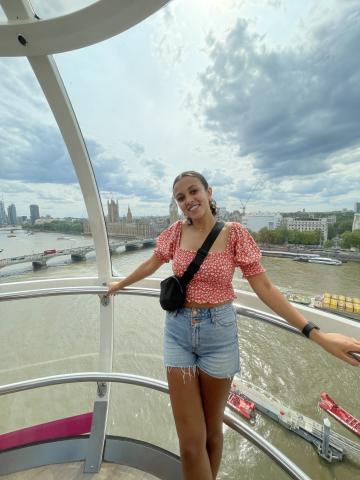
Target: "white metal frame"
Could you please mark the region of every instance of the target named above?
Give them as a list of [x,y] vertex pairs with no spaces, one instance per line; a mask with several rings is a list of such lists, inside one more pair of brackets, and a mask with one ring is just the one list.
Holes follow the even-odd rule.
[[[132,27],[148,17],[169,2],[169,0],[100,0],[80,10],[58,17],[44,20],[35,18],[30,5],[26,0],[1,0],[1,4],[10,22],[0,24],[0,56],[40,56],[69,51],[91,45],[112,37]],[[21,44],[18,39],[20,33],[27,41],[26,45]]]
[[[75,169],[86,206],[95,247],[98,275],[94,277],[69,278],[11,283],[0,285],[0,295],[23,292],[32,293],[47,289],[92,287],[98,288],[113,278],[112,274],[107,235],[100,198],[86,146],[74,112],[53,58],[51,54],[85,47],[116,35],[138,23],[166,4],[170,0],[100,0],[81,10],[54,19],[40,20],[36,18],[29,3],[25,0],[0,0],[1,5],[8,19],[7,23],[0,23],[0,56],[23,56],[27,57],[45,95],[59,127]],[[100,314],[100,371],[105,372],[112,372],[113,340],[113,299],[108,302],[99,302]],[[105,383],[105,395],[98,393],[95,403],[94,426],[96,422],[96,433],[92,437],[98,458],[88,457],[86,464],[89,471],[96,471],[101,461],[102,448],[105,438],[109,396],[109,384]],[[305,314],[310,319],[315,319],[324,329],[339,330],[354,336],[359,336],[360,325],[350,320],[342,320],[326,313],[316,312],[306,309]],[[264,307],[254,294],[238,291],[238,298],[242,305],[264,310]],[[159,279],[148,279],[141,284],[151,287],[158,286]],[[89,467],[96,465],[95,469]]]
[[[112,272],[108,240],[100,196],[85,143],[73,109],[54,60],[50,54],[72,50],[93,44],[120,33],[138,23],[166,4],[168,0],[100,0],[81,10],[60,17],[47,20],[40,20],[36,17],[28,0],[0,0],[1,5],[8,19],[7,23],[0,24],[0,56],[26,56],[42,89],[61,132],[76,173],[85,203],[95,247],[98,276],[90,280],[94,286],[105,285],[112,277]],[[91,445],[85,467],[87,471],[98,471],[101,461],[105,437],[110,391],[110,385],[106,385],[105,395],[97,395],[94,406],[93,426],[95,430],[88,441]],[[113,299],[108,302],[99,302],[100,336],[99,368],[105,372],[112,372],[113,346]],[[12,290],[19,292],[22,288],[29,289],[60,287],[64,285],[78,287],[89,283],[84,279],[61,279],[63,280],[33,281],[1,286],[0,293]]]

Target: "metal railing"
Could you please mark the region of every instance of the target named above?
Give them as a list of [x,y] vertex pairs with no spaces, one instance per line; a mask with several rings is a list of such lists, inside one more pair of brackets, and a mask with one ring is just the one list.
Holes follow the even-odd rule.
[[[105,296],[107,292],[107,286],[79,286],[77,287],[71,287],[51,288],[2,293],[0,296],[0,301],[8,301],[35,298],[66,295],[75,295],[96,294]],[[301,332],[276,315],[266,313],[254,308],[240,306],[235,303],[238,314],[246,316],[250,318],[263,321],[296,334],[301,335]],[[126,287],[125,289],[117,292],[117,295],[129,295],[153,297],[159,297],[159,289],[155,288],[135,287]]]
[[[87,372],[77,373],[58,375],[23,381],[1,386],[0,389],[0,396],[43,387],[68,383],[89,382],[97,382],[99,390],[108,382],[122,383],[144,387],[159,391],[164,393],[168,393],[168,386],[165,382],[150,378],[136,375],[121,373]],[[298,480],[311,480],[309,476],[306,474],[284,454],[245,423],[230,413],[226,411],[224,417],[224,423],[235,431],[243,436],[261,450],[286,473],[293,479]]]
[[[81,372],[83,373],[59,375],[24,381],[8,385],[0,386],[0,395],[8,394],[40,387],[65,383],[86,382],[98,382],[98,397],[104,396],[108,389],[107,382],[120,382],[154,389],[168,394],[168,388],[166,383],[159,381],[129,374],[94,372]],[[227,412],[225,416],[224,421],[228,426],[242,435],[263,451],[288,474],[291,478],[309,480],[307,476],[281,452],[259,435],[246,424]],[[82,295],[95,294],[101,297],[102,303],[107,303],[107,285],[97,286],[74,286],[51,288],[39,288],[31,290],[4,293],[0,295],[0,301],[7,301],[34,298],[68,295]],[[294,334],[302,336],[301,332],[276,315],[261,311],[255,308],[242,306],[235,303],[237,314],[241,315],[270,324]],[[159,297],[159,288],[128,287],[116,293],[122,295],[130,295],[150,297]]]

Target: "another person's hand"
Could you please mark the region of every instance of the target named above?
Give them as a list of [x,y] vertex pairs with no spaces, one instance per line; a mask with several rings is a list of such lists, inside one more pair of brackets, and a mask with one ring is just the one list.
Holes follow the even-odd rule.
[[346,336],[341,334],[335,333],[327,333],[323,332],[318,336],[316,331],[314,338],[311,336],[312,339],[321,346],[327,351],[338,358],[354,366],[360,366],[360,362],[353,357],[348,354],[348,352],[355,352],[360,354],[360,342],[354,338]]
[[109,282],[108,286],[108,290],[106,295],[109,296],[113,295],[114,294],[119,290],[123,288],[121,284],[121,281],[116,281],[112,282]]

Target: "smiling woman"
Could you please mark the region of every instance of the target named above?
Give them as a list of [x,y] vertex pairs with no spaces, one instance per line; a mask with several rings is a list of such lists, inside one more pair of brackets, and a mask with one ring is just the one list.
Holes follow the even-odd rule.
[[[181,465],[186,480],[216,480],[221,461],[223,441],[222,425],[225,407],[234,375],[240,371],[237,325],[232,302],[236,297],[232,284],[235,268],[239,266],[258,298],[274,312],[328,352],[352,366],[360,367],[360,341],[337,333],[326,333],[296,310],[270,281],[260,263],[260,250],[247,230],[239,223],[227,223],[225,227],[216,223],[216,209],[211,206],[212,191],[203,175],[194,171],[186,171],[177,176],[173,183],[173,195],[188,221],[177,221],[159,235],[153,255],[135,269],[131,274],[117,282],[110,282],[108,292],[110,296],[130,285],[152,275],[164,264],[171,260],[174,276],[161,283],[161,293],[166,295],[169,281],[176,281],[186,292],[180,304],[175,298],[176,306],[164,306],[160,296],[160,302],[166,312],[164,335],[164,364],[166,368],[171,403],[179,441]],[[220,231],[208,246],[209,239],[217,226]],[[180,293],[171,291],[173,297],[179,297]]]
[[204,210],[209,208],[214,216],[216,215],[216,203],[212,198],[212,189],[208,184],[205,178],[197,172],[192,171],[188,171],[182,173],[176,177],[173,183],[173,187],[174,197],[180,208],[187,217],[189,224],[193,223],[192,218],[195,214],[195,218],[204,214]]
[[[219,467],[223,435],[222,419],[231,377],[239,370],[239,347],[241,343],[243,376],[322,423],[317,403],[320,386],[327,389],[357,418],[358,375],[354,368],[338,359],[356,363],[347,350],[357,351],[360,345],[342,334],[358,338],[359,324],[328,313],[305,307],[292,308],[266,278],[256,243],[243,225],[249,218],[249,210],[293,212],[351,208],[358,195],[359,101],[357,81],[360,69],[357,59],[359,24],[355,2],[315,1],[282,3],[275,1],[264,2],[175,0],[161,10],[164,0],[35,1],[31,2],[0,1],[6,17],[0,27],[0,53],[29,57],[0,59],[0,144],[1,148],[0,257],[1,322],[0,371],[2,385],[51,374],[50,378],[0,389],[0,393],[17,391],[16,396],[1,397],[0,446],[8,434],[18,439],[48,422],[66,421],[85,412],[95,427],[78,438],[59,438],[0,453],[0,475],[56,458],[62,479],[65,459],[84,461],[84,469],[91,474],[105,462],[137,462],[137,466],[165,479],[181,479],[177,433],[185,472],[188,478],[214,478]],[[162,278],[172,273],[167,261],[173,259],[174,273],[180,277],[220,215],[226,221],[188,290],[185,308],[167,314],[164,327],[156,298],[160,278],[148,278],[112,297],[113,292],[157,271]],[[358,263],[344,265],[342,272],[325,275],[321,265],[310,266],[268,258],[263,262],[284,289],[295,285],[311,295],[336,284],[335,292],[358,294]],[[225,452],[221,475],[232,480],[249,477],[261,480],[280,478],[267,457],[230,430],[225,430]],[[256,428],[316,478],[332,479],[333,472],[301,438],[292,439],[264,417]],[[298,480],[309,477],[245,426],[241,432],[259,440],[262,447]],[[98,388],[76,389],[74,395],[59,387],[21,394],[26,387],[87,380],[97,382]],[[336,467],[343,480],[354,480],[359,471],[356,459]],[[175,423],[172,419],[168,397],[137,390],[151,385],[166,393],[166,378],[169,384]],[[234,288],[243,285],[240,275],[248,276],[252,291],[234,291],[230,281],[235,269]],[[294,329],[265,310],[264,303],[298,328]],[[137,385],[137,389],[114,385],[110,393],[109,383],[122,380]],[[157,236],[157,245],[151,258],[146,248],[153,245]],[[166,369],[161,365],[164,340]],[[251,198],[241,214],[242,199]],[[316,343],[337,356],[327,355]],[[293,335],[305,326],[304,335]]]

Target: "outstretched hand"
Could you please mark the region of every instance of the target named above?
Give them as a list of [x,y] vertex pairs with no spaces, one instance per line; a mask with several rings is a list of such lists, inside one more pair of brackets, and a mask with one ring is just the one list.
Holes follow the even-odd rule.
[[114,295],[116,292],[122,288],[121,283],[122,282],[116,281],[112,282],[109,282],[108,286],[108,290],[106,294],[108,296]]
[[360,342],[354,338],[346,336],[341,334],[335,333],[327,333],[321,332],[321,337],[313,339],[320,345],[328,352],[340,359],[354,366],[360,366],[360,361],[349,355],[349,352],[354,352],[360,354]]

